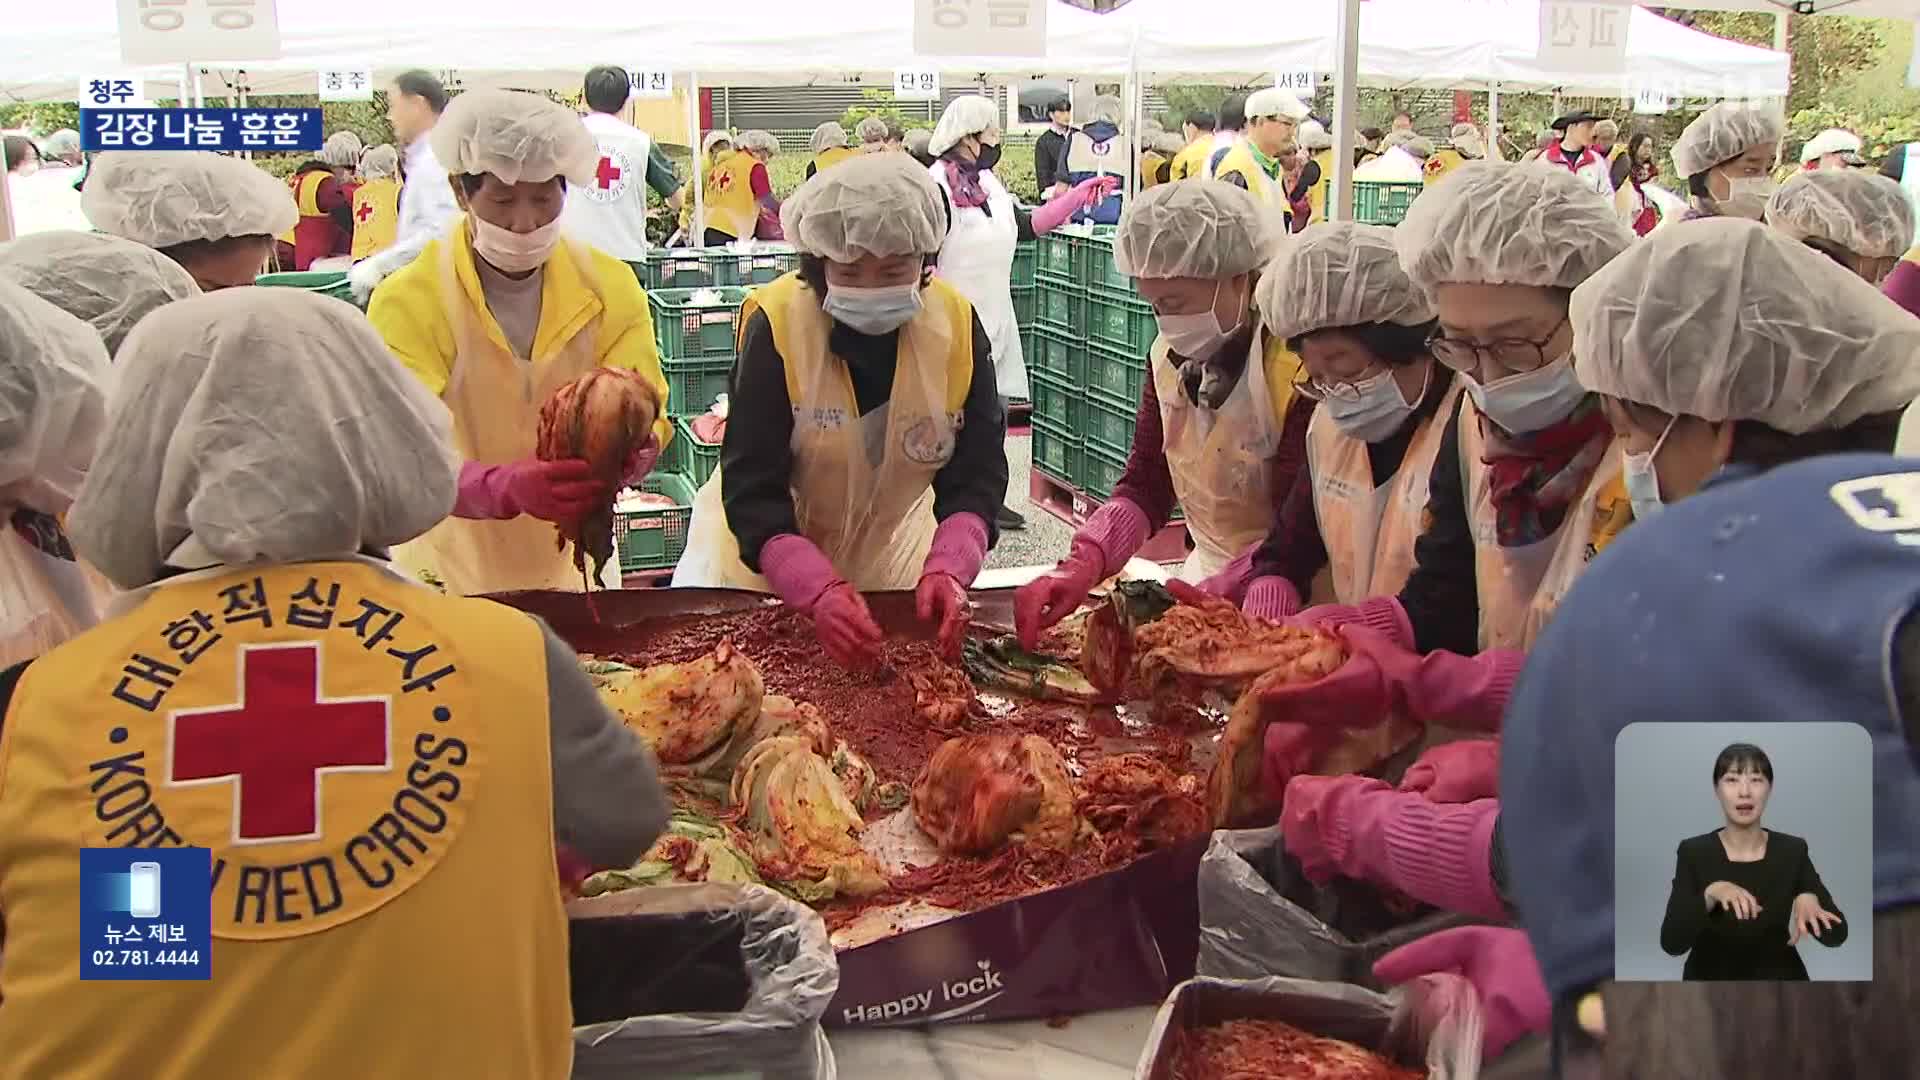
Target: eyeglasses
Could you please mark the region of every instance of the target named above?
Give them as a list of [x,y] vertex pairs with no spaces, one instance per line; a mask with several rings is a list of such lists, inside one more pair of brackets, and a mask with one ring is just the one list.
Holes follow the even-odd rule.
[[1538,369],[1547,362],[1546,347],[1570,321],[1563,317],[1548,334],[1537,340],[1518,338],[1481,343],[1445,337],[1438,329],[1427,339],[1427,347],[1430,354],[1454,370],[1470,374],[1475,372],[1483,358],[1491,365],[1506,371],[1516,373]]
[[1315,401],[1337,400],[1354,401],[1361,397],[1360,385],[1378,377],[1385,372],[1378,364],[1373,364],[1360,374],[1331,381],[1322,380],[1310,375],[1304,365],[1295,376],[1292,384],[1294,392]]

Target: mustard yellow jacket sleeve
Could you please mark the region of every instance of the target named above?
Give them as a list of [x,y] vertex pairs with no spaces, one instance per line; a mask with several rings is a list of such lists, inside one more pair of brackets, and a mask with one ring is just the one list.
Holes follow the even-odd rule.
[[395,355],[434,394],[443,395],[452,371],[456,347],[453,331],[439,289],[438,270],[444,257],[444,239],[430,242],[418,257],[382,282],[372,295],[367,318]]

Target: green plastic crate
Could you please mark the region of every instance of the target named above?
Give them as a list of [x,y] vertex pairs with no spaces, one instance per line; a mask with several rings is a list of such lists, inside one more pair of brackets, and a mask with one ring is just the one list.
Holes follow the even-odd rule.
[[1050,284],[1073,290],[1083,289],[1085,282],[1084,268],[1085,250],[1074,243],[1076,238],[1067,227],[1038,238],[1036,246],[1035,280],[1043,287]]
[[660,356],[664,360],[687,360],[707,358],[731,358],[735,350],[735,339],[740,307],[750,291],[746,288],[734,286],[716,286],[717,299],[708,303],[694,304],[694,296],[703,290],[663,289],[648,293]]
[[1083,466],[1084,450],[1080,439],[1070,432],[1057,429],[1046,421],[1036,417],[1032,423],[1032,461],[1034,469],[1060,482],[1071,485],[1078,485]]
[[1125,470],[1127,454],[1114,454],[1089,442],[1084,448],[1083,476],[1079,486],[1085,494],[1103,502],[1111,496]]
[[297,288],[349,302],[354,300],[346,271],[288,271],[263,274],[256,277],[255,282],[256,286]]
[[1030,372],[1030,391],[1034,418],[1048,421],[1060,429],[1076,433],[1082,430],[1083,405],[1080,389],[1044,372]]
[[668,413],[670,417],[692,417],[708,412],[719,395],[728,393],[734,359],[730,356],[684,360],[663,357],[660,361],[669,386]]
[[1038,241],[1019,241],[1016,246],[1010,281],[1016,293],[1020,290],[1033,287],[1036,282],[1036,270]]
[[1415,198],[1423,191],[1425,184],[1420,182],[1355,181],[1353,185],[1355,205],[1355,220],[1364,223],[1383,225],[1396,225],[1401,222]]
[[715,284],[726,286],[742,286],[749,287],[768,283],[798,268],[798,256],[790,246],[783,244],[776,248],[759,246],[749,255],[725,248],[707,249]]
[[1088,337],[1093,341],[1110,348],[1145,358],[1158,334],[1157,322],[1152,307],[1144,301],[1128,293],[1119,293],[1097,286],[1089,295]]
[[1137,408],[1126,408],[1103,397],[1090,396],[1085,402],[1082,410],[1083,424],[1074,430],[1083,431],[1087,446],[1097,448],[1111,455],[1117,454],[1123,457],[1131,453]]
[[1087,253],[1086,270],[1089,291],[1102,290],[1138,299],[1134,279],[1119,271],[1113,260],[1110,246],[1098,246],[1090,245]]
[[1090,397],[1104,400],[1110,404],[1132,410],[1139,405],[1148,366],[1144,358],[1094,342],[1090,345],[1087,358],[1085,385]]
[[1032,331],[1032,347],[1026,350],[1026,362],[1030,372],[1046,374],[1057,378],[1067,385],[1078,388],[1085,386],[1086,347],[1083,342],[1043,326],[1036,326]]
[[1037,325],[1067,336],[1073,340],[1084,340],[1087,334],[1088,298],[1084,295],[1059,290],[1044,284],[1039,288],[1035,320]]
[[686,547],[695,490],[686,477],[670,472],[654,472],[642,484],[642,491],[664,495],[675,500],[676,507],[624,512],[616,511],[614,517],[615,546],[623,574],[669,569],[676,566]]
[[644,263],[629,263],[636,271],[644,288],[649,291],[664,289],[692,289],[715,284],[713,266],[702,256],[706,249],[694,248],[650,250]]
[[1037,306],[1037,289],[1033,287],[1021,287],[1016,285],[1011,292],[1017,326],[1023,329],[1034,325]]
[[663,459],[669,471],[685,475],[696,490],[704,486],[719,465],[721,443],[704,443],[697,439],[690,427],[691,417],[674,416],[672,420],[674,436]]

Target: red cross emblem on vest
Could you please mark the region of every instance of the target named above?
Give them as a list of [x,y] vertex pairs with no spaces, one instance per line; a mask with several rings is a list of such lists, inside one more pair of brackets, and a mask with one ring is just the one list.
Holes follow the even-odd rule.
[[369,220],[374,215],[374,210],[371,204],[363,204],[356,213],[357,220],[363,223]]
[[234,706],[176,710],[169,718],[169,782],[175,785],[234,783],[235,812],[234,839],[238,843],[319,838],[323,773],[348,771],[377,772],[391,770],[391,696],[330,699],[323,696],[320,642],[293,644],[244,646],[238,657],[239,700]]
[[596,169],[595,176],[599,187],[603,190],[609,189],[613,183],[623,175],[622,170],[615,165],[609,156],[601,156]]

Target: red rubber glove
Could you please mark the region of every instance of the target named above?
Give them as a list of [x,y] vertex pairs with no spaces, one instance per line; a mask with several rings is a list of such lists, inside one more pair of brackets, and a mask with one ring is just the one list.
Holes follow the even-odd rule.
[[580,520],[606,495],[605,486],[593,477],[589,463],[575,459],[548,461],[529,459],[516,462],[490,465],[466,462],[460,472],[454,516],[471,519],[510,519],[524,514],[557,524]]
[[1103,557],[1092,544],[1075,543],[1068,558],[1052,570],[1017,590],[1014,602],[1016,631],[1023,648],[1036,652],[1042,634],[1078,608],[1102,579]]
[[819,639],[829,655],[844,667],[854,669],[871,667],[879,662],[884,636],[858,591],[845,582],[831,586],[814,601],[811,612]]
[[953,576],[940,572],[925,574],[919,581],[916,592],[916,609],[918,618],[923,622],[938,620],[937,640],[940,651],[948,660],[958,660],[971,618],[971,606],[966,588]]
[[1496,796],[1499,768],[1499,742],[1487,739],[1466,739],[1435,746],[1427,750],[1404,774],[1399,786],[1400,791],[1423,793],[1430,801],[1438,803],[1464,803]]
[[1373,973],[1383,982],[1396,985],[1426,974],[1449,973],[1464,976],[1477,990],[1484,1013],[1483,1051],[1487,1059],[1495,1058],[1520,1037],[1547,1029],[1551,1016],[1551,1002],[1525,932],[1507,927],[1466,926],[1440,931],[1387,953],[1374,964]]

